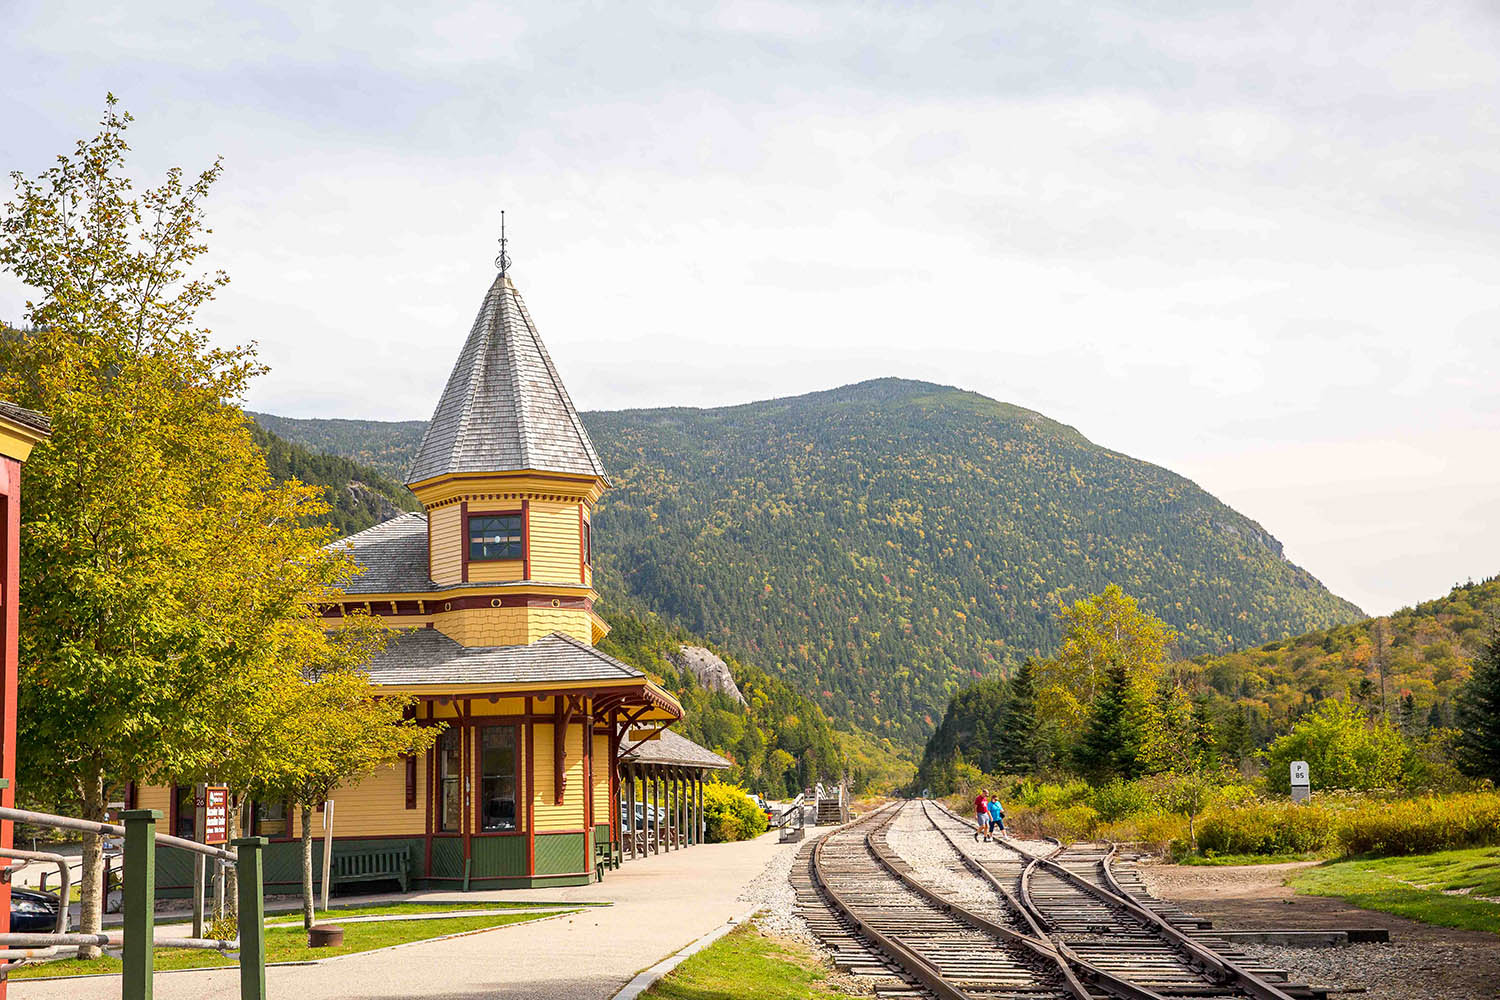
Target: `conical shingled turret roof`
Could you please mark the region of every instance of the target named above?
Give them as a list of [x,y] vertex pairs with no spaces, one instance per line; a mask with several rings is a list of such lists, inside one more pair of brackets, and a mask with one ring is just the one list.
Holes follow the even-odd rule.
[[502,272],[489,289],[427,429],[406,481],[416,483],[446,474],[503,472],[527,470],[594,476],[609,482],[605,469],[512,280]]

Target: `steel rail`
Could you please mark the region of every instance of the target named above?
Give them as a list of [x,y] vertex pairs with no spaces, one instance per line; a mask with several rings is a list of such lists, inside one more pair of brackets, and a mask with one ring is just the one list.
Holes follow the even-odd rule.
[[1077,1000],[1093,1000],[1093,996],[1077,978],[1052,945],[1044,939],[1019,932],[972,911],[938,893],[907,872],[896,866],[886,850],[873,842],[876,830],[866,834],[865,843],[870,852],[883,867],[909,888],[936,906],[974,928],[1006,941],[1025,947],[1035,955],[1056,967],[1062,978],[1068,992]]
[[[1104,991],[1127,1000],[1168,1000],[1163,995],[1115,974],[1098,968],[1081,957],[1063,942],[1048,935],[1041,925],[1046,918],[1041,912],[1023,904],[996,876],[959,847],[953,836],[933,819],[923,799],[923,815],[937,832],[941,833],[968,868],[990,884],[1012,910],[1022,916],[1033,931],[1034,937],[1019,935],[1029,946],[1045,949],[1050,958],[1058,964],[1069,984],[1077,983],[1078,996],[1092,997],[1072,971],[1075,967],[1084,977]],[[952,903],[954,910],[967,914],[966,919],[990,923],[984,918]],[[1029,863],[1022,877],[1034,866]],[[995,930],[1008,930],[994,925]],[[1057,851],[1064,849],[1059,843]]]
[[[0,820],[4,820],[105,835],[123,838],[126,833],[125,826],[102,823],[46,813],[3,807],[0,811]],[[232,863],[239,859],[234,851],[207,845],[165,834],[155,833],[154,840],[156,845],[174,847],[211,857],[223,859]]]
[[[1029,898],[1029,875],[1036,867],[1044,867],[1050,872],[1109,906],[1122,911],[1164,939],[1191,962],[1201,965],[1221,983],[1231,983],[1256,1000],[1295,1000],[1289,994],[1194,939],[1128,895],[1097,885],[1054,860],[1058,851],[1045,858],[1010,843],[1009,848],[1031,862],[1022,877],[1022,896]],[[1118,885],[1109,875],[1109,859],[1117,853],[1117,845],[1111,844],[1109,855],[1099,865],[1107,880]],[[939,803],[939,808],[961,824],[965,821]]]
[[1206,952],[1214,957],[1230,979],[1241,989],[1261,1000],[1293,1000],[1289,995],[1229,958],[1219,954],[1203,945],[1140,902],[1120,885],[1113,872],[1112,865],[1118,853],[1118,844],[1112,844],[1110,853],[1100,862],[1101,872],[1112,893],[1126,901],[1138,916],[1152,923],[1161,933],[1177,938],[1196,951]]
[[[822,854],[829,837],[823,837],[814,845],[810,869],[816,885],[841,914],[857,928],[859,932],[895,961],[899,966],[941,1000],[973,1000],[970,996],[953,986],[925,959],[912,949],[894,937],[885,934],[860,917],[855,911],[855,907],[842,897],[824,878],[821,870]],[[871,814],[872,819],[879,812]]]

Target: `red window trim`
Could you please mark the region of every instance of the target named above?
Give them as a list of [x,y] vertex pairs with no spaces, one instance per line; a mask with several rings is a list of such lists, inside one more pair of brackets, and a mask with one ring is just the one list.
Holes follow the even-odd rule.
[[[463,835],[463,818],[462,804],[464,769],[464,749],[463,726],[451,726],[440,733],[433,747],[434,764],[433,769],[433,835]],[[458,829],[451,830],[443,828],[444,816],[443,786],[445,778],[443,772],[443,742],[450,734],[458,740],[458,753],[459,769],[456,777],[460,799],[460,810],[458,820]]]
[[[469,524],[471,519],[485,517],[519,517],[521,521],[522,547],[522,561],[529,568],[529,519],[526,507],[528,502],[524,501],[521,509],[470,511],[464,502],[463,521],[463,529],[464,581],[468,582],[468,567],[471,562],[496,562],[513,561],[514,557],[491,559],[471,559]],[[529,572],[524,575],[529,577]]]
[[414,754],[405,756],[405,796],[404,807],[408,810],[415,810],[417,805],[417,759]]
[[[472,728],[476,730],[472,743],[472,756],[474,793],[472,830],[474,836],[504,836],[525,835],[520,812],[522,805],[522,746],[523,734],[520,725],[514,722],[476,721]],[[484,775],[482,769],[482,733],[476,731],[488,728],[512,728],[515,732],[515,751],[513,758],[516,804],[516,829],[509,831],[483,831],[482,826],[482,783]]]

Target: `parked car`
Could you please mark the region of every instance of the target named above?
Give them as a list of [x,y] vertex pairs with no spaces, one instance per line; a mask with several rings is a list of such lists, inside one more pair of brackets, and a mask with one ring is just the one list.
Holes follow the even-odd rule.
[[[641,830],[646,829],[647,803],[637,802],[635,806],[635,816],[634,829]],[[665,825],[667,820],[667,812],[665,808],[658,806],[654,808],[654,818],[652,825],[659,828]],[[619,809],[621,828],[626,829],[632,828],[628,818],[629,809],[627,803],[621,801]]]
[[13,886],[11,890],[10,917],[10,930],[15,933],[49,933],[57,931],[59,900],[55,894]]

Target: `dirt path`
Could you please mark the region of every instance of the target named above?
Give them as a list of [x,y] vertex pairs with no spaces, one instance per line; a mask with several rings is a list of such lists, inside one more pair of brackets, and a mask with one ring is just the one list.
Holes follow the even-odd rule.
[[1254,866],[1206,867],[1142,864],[1141,871],[1152,892],[1225,929],[1383,927],[1390,931],[1391,943],[1356,945],[1336,949],[1246,948],[1314,984],[1342,986],[1354,996],[1380,1000],[1493,1000],[1500,997],[1500,936],[1427,925],[1389,914],[1358,908],[1334,898],[1294,894],[1283,882],[1311,862]]

